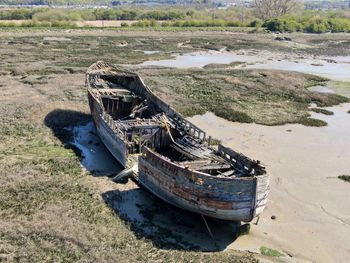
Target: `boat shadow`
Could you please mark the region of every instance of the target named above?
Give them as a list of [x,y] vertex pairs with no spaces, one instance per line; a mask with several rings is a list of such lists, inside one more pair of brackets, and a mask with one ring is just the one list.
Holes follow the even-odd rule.
[[[138,186],[135,182],[129,180],[128,184],[117,185],[117,190],[109,191],[102,194],[102,198],[115,214],[126,222],[137,236],[151,240],[156,246],[162,249],[176,249],[188,251],[222,251],[236,239],[241,231],[242,227],[239,222],[231,222],[206,218],[210,230],[214,238],[212,239],[204,222],[202,217],[198,214],[192,213],[168,204],[147,191],[143,188]],[[51,129],[54,135],[61,141],[65,148],[72,149],[80,159],[82,166],[93,176],[112,176],[123,170],[100,140],[96,133],[90,114],[86,114],[78,111],[62,109],[56,109],[47,114],[44,120],[44,124]]]
[[213,240],[211,237],[201,215],[184,210],[171,205],[163,201],[135,183],[129,182],[130,189],[109,191],[102,194],[103,199],[113,210],[117,215],[128,223],[132,229],[138,236],[149,239],[159,248],[164,249],[173,249],[189,251],[201,251],[208,252],[221,251],[234,242],[242,229],[240,222],[234,222],[205,218],[213,237]]

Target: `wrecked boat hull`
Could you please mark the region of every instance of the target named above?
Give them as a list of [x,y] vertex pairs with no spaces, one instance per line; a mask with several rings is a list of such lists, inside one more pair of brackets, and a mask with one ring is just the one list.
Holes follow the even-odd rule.
[[212,177],[200,172],[192,171],[168,161],[161,156],[153,152],[149,149],[145,149],[139,159],[138,166],[139,164],[138,182],[159,198],[180,208],[215,218],[234,221],[243,221],[248,222],[261,213],[267,201],[269,180],[269,176],[265,175],[258,178],[238,178],[232,179]]
[[96,131],[97,134],[102,142],[109,151],[118,162],[120,164],[124,167],[128,166],[127,165],[127,156],[128,156],[125,143],[115,133],[111,127],[109,119],[107,115],[103,114],[103,110],[98,103],[90,93],[88,93],[89,104],[91,113]]
[[255,161],[222,145],[215,149],[210,144],[211,138],[206,136],[205,132],[184,118],[170,106],[153,93],[144,83],[138,74],[124,70],[103,62],[97,62],[88,69],[86,79],[90,109],[97,133],[103,143],[119,163],[126,168],[125,175],[115,177],[116,181],[122,180],[130,174],[145,188],[161,199],[175,206],[200,214],[215,218],[233,221],[250,221],[262,212],[266,204],[269,191],[269,177],[264,168],[259,161]]

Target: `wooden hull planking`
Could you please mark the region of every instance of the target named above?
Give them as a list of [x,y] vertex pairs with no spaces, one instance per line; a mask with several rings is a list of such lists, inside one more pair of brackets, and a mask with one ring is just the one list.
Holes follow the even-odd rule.
[[[250,221],[262,212],[266,204],[269,191],[269,177],[262,166],[241,154],[235,152],[231,149],[220,145],[217,152],[218,156],[239,170],[248,174],[257,169],[263,169],[260,174],[252,176],[223,177],[208,174],[172,161],[168,158],[156,152],[150,147],[140,146],[140,152],[136,154],[130,152],[130,145],[127,140],[127,135],[115,127],[115,122],[91,90],[102,88],[95,83],[101,73],[105,74],[113,67],[99,62],[90,67],[87,73],[86,81],[88,88],[89,105],[97,133],[103,143],[119,163],[125,168],[129,168],[137,162],[138,168],[138,173],[134,174],[135,179],[144,187],[161,199],[175,206],[200,214],[215,218],[234,221]],[[204,145],[211,139],[207,138],[205,132],[186,120],[172,108],[158,97],[148,88],[137,74],[126,71],[124,74],[112,76],[117,79],[117,83],[133,93],[145,99],[159,110],[163,112],[176,123],[178,127]],[[168,131],[162,131],[152,143],[152,147],[161,147],[165,142],[164,137]]]

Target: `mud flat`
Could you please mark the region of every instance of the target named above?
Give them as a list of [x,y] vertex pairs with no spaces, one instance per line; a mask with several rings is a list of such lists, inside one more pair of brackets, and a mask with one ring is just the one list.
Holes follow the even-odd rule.
[[263,69],[271,69],[293,71],[318,75],[318,76],[330,78],[334,80],[350,81],[350,56],[339,56],[332,58],[323,56],[315,57],[300,57],[296,55],[288,55],[276,52],[262,51],[257,52],[248,50],[241,52],[215,51],[209,50],[211,51],[203,51],[184,54],[173,55],[173,59],[153,60],[147,61],[141,64],[147,66],[158,66],[182,68],[203,67],[209,64],[229,64],[235,62],[240,64],[235,65],[236,68]]
[[[325,108],[335,114],[330,116],[315,113],[311,113],[311,117],[326,121],[328,126],[320,128],[291,124],[280,126],[266,126],[255,124],[248,124],[234,123],[220,118],[209,112],[188,119],[195,124],[222,141],[229,146],[262,161],[271,173],[271,190],[267,208],[261,217],[258,225],[252,224],[252,229],[249,235],[241,237],[230,245],[227,249],[238,249],[258,252],[263,246],[275,249],[286,255],[278,259],[284,262],[346,262],[350,255],[349,247],[350,239],[350,204],[344,201],[349,198],[349,185],[336,177],[342,174],[349,174],[350,170],[349,162],[350,158],[350,117],[348,113],[350,106],[349,102],[337,106]],[[294,70],[328,77],[335,81],[347,81],[349,77],[345,71],[349,65],[348,58],[342,57],[337,63],[327,62],[321,66],[316,66],[316,60],[300,63],[288,61],[270,61],[246,66],[251,68],[280,69]],[[330,81],[330,85],[310,88],[315,91],[329,93],[340,92],[333,88]],[[349,89],[348,82],[343,82],[342,94],[346,96]]]
[[[312,128],[299,125],[288,125],[271,127],[253,124],[243,124],[229,122],[210,113],[200,116],[193,116],[190,120],[231,147],[265,162],[272,175],[271,190],[268,204],[257,226],[252,224],[250,235],[242,237],[228,247],[230,248],[257,251],[262,246],[270,247],[291,255],[283,258],[288,261],[335,262],[346,262],[350,255],[349,249],[350,239],[350,203],[345,201],[349,198],[349,185],[336,178],[339,174],[349,174],[350,146],[350,117],[347,111],[350,107],[350,103],[328,108],[335,113],[332,117],[318,114],[311,114],[328,122],[328,126],[320,128]],[[271,216],[276,216],[275,220],[271,220]]]

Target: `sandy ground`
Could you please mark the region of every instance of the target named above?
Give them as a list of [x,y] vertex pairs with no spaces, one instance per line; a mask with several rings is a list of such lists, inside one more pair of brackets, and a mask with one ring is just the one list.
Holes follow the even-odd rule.
[[[313,115],[328,122],[328,127],[312,128],[299,125],[289,125],[272,127],[253,124],[242,124],[229,122],[210,113],[200,116],[195,116],[189,119],[210,134],[222,140],[224,144],[262,161],[271,175],[271,190],[267,207],[261,217],[258,225],[252,224],[252,229],[249,235],[241,237],[227,248],[257,251],[260,246],[270,247],[291,255],[278,259],[282,261],[293,262],[348,262],[350,255],[350,205],[348,201],[350,196],[350,184],[337,179],[338,175],[350,173],[350,116],[347,112],[350,108],[350,104],[345,104],[327,109],[334,111],[335,116],[326,116],[318,114]],[[272,215],[276,216],[275,220],[270,219]]]

